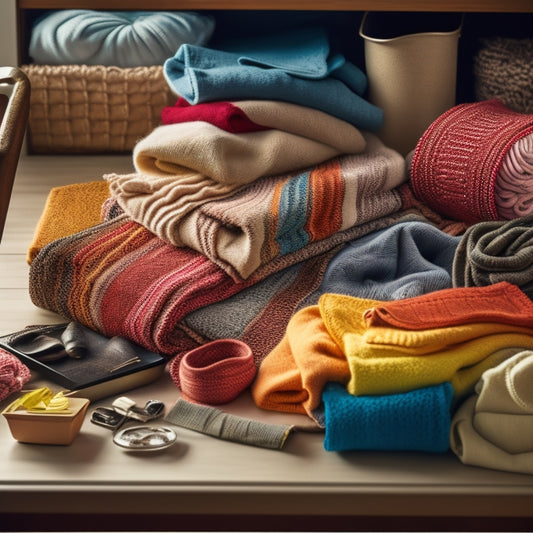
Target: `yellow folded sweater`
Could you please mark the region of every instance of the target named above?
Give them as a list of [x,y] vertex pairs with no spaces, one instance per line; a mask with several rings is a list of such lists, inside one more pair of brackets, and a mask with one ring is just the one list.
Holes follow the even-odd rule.
[[[480,322],[418,330],[409,330],[387,326],[369,326],[365,319],[366,311],[383,303],[335,294],[322,295],[318,305],[327,330],[346,356],[350,371],[350,379],[347,386],[348,391],[354,395],[399,393],[448,381],[452,383],[457,398],[469,392],[485,370],[501,362],[502,357],[507,357],[533,345],[533,327],[495,322]],[[492,309],[498,309],[498,295],[493,293]],[[475,287],[471,290],[482,292],[484,288]],[[501,292],[509,291],[509,287],[501,287]],[[439,312],[438,307],[434,305],[435,313]],[[409,305],[409,301],[405,299],[405,305]]]

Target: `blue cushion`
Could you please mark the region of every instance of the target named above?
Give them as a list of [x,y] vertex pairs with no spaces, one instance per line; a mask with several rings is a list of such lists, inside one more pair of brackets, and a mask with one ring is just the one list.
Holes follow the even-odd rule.
[[143,66],[162,65],[165,60],[174,55],[181,44],[205,45],[211,37],[215,27],[214,18],[209,15],[192,12],[100,11],[74,9],[53,11],[49,12],[34,23],[30,40],[29,53],[34,63],[55,65],[64,64],[75,64],[116,66],[124,68]]

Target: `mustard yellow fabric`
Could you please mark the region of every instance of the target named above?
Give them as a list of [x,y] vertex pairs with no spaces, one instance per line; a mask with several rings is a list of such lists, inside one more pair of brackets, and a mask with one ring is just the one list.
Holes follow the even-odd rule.
[[104,180],[84,183],[69,184],[51,189],[46,201],[44,209],[36,226],[27,254],[27,263],[31,264],[33,260],[42,247],[51,242],[60,238],[68,236],[93,226],[101,222],[101,211],[103,203],[110,197],[109,186]]
[[364,318],[365,311],[381,303],[337,294],[326,294],[321,297],[318,304],[328,332],[340,347],[348,362],[351,376],[346,389],[353,395],[399,393],[448,381],[452,383],[456,397],[464,395],[472,389],[484,370],[500,363],[504,348],[524,349],[533,346],[533,328],[499,323],[475,323],[416,331],[385,327],[367,327]]

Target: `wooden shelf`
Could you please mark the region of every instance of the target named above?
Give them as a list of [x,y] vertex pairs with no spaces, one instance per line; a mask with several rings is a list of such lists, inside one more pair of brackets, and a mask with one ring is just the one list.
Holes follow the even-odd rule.
[[[533,13],[533,0],[527,0],[347,0],[291,0],[215,0],[151,0],[149,4],[151,9],[156,10],[282,10],[333,11],[421,11],[456,12],[500,12]],[[122,0],[18,0],[18,8],[23,9],[80,9],[139,10],[146,9],[147,4],[146,0],[130,0],[126,3]]]

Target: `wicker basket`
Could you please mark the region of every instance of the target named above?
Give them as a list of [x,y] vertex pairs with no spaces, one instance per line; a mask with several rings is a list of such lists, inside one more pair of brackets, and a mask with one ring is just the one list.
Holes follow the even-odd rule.
[[174,104],[177,98],[170,90],[164,78],[162,66],[126,68],[78,65],[26,65],[21,67],[31,81],[31,94],[29,124],[29,150],[34,153],[94,153],[131,151],[136,142],[161,124],[161,111],[166,106]]

